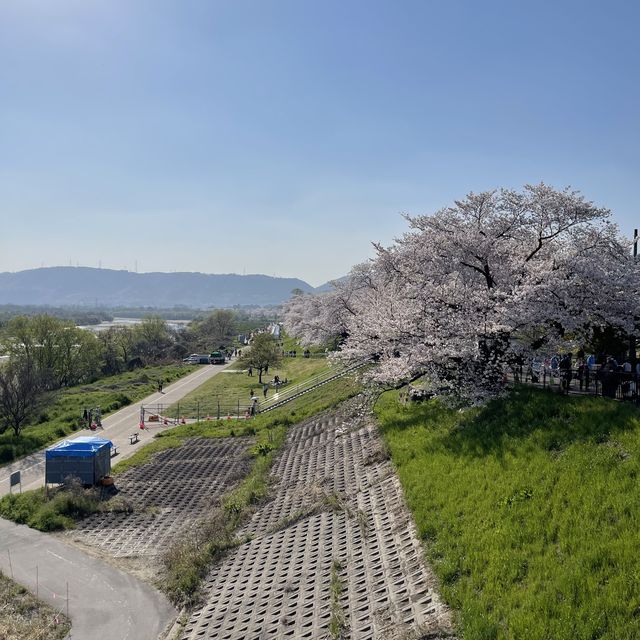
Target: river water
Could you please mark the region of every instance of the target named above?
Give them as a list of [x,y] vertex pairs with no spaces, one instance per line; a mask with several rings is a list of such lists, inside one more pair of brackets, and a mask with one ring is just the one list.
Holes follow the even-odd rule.
[[[96,325],[88,325],[80,326],[79,328],[90,330],[94,332],[98,332],[106,330],[112,327],[120,327],[124,326],[133,328],[136,325],[142,322],[142,318],[136,318],[114,317],[112,321],[104,321]],[[181,330],[185,328],[191,322],[188,320],[167,320],[166,323],[170,328]]]

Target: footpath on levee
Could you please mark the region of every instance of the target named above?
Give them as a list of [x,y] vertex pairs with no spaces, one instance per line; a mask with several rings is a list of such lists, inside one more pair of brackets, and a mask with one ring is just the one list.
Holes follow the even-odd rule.
[[[74,439],[81,436],[97,436],[111,440],[117,448],[118,453],[113,459],[112,463],[128,458],[153,437],[159,429],[164,429],[168,427],[158,423],[155,427],[148,423],[143,431],[139,429],[140,415],[140,406],[150,404],[157,405],[161,403],[167,406],[176,403],[189,393],[220,372],[228,365],[208,365],[168,386],[161,392],[155,392],[142,400],[124,408],[102,419],[102,427],[94,431],[87,429],[78,431],[64,439]],[[9,465],[0,468],[0,497],[10,492],[10,475],[20,470],[22,490],[34,489],[44,485],[45,448],[16,461]],[[139,441],[132,445],[129,438],[132,433],[137,433]]]

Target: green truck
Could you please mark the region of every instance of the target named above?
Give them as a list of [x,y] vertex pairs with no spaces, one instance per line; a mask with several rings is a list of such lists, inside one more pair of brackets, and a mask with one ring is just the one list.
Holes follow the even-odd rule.
[[222,352],[218,351],[214,351],[209,356],[211,365],[212,364],[225,364],[226,360],[225,356]]

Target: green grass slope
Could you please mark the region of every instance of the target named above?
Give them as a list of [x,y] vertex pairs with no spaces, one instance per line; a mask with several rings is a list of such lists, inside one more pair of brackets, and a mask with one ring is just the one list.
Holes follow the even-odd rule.
[[376,411],[427,554],[441,582],[442,596],[456,611],[464,640],[517,639],[535,640],[628,639],[640,638],[640,483],[640,412],[631,406],[602,399],[563,397],[539,390],[519,388],[505,400],[495,401],[483,408],[461,412],[443,407],[436,401],[404,407],[397,402],[397,392],[389,392],[380,398]]
[[[262,386],[258,381],[257,371],[251,377],[244,371],[237,369],[234,363],[225,371],[209,379],[174,405],[168,408],[164,413],[171,417],[177,417],[179,411],[181,416],[196,417],[216,416],[219,402],[223,415],[227,410],[233,413],[236,406],[245,407],[251,404],[252,392],[262,400],[263,396]],[[268,373],[262,375],[263,383],[271,382],[276,374],[283,380],[287,379],[289,387],[300,383],[332,368],[326,358],[297,358],[284,358],[280,366],[269,368]],[[275,391],[271,387],[268,392],[270,399]],[[281,388],[286,391],[287,386]]]

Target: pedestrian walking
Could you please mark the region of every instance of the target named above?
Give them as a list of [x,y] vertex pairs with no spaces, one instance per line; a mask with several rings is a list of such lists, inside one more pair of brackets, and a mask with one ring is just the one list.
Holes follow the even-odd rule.
[[263,386],[263,393],[265,400],[267,397],[268,389],[268,385],[266,384],[264,385]]

